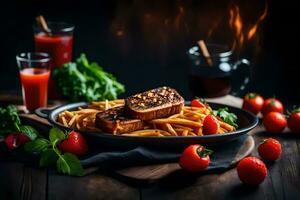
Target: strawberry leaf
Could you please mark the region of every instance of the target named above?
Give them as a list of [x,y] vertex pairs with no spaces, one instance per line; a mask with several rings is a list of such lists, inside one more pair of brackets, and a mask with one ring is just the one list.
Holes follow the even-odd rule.
[[57,168],[58,172],[59,172],[70,175],[77,176],[82,176],[84,175],[84,171],[81,165],[79,160],[78,159],[75,155],[69,153],[65,153],[64,155],[59,156],[59,158],[57,161]]
[[50,144],[50,142],[48,140],[40,138],[36,139],[37,140],[27,142],[24,147],[25,151],[29,152],[33,153],[31,152],[36,152],[40,153],[44,151],[48,148],[49,148]]
[[49,138],[52,145],[54,146],[61,141],[65,139],[66,136],[65,136],[64,132],[59,129],[54,127],[54,128],[51,129],[49,133]]
[[41,154],[40,162],[39,163],[41,167],[46,167],[52,165],[57,161],[58,157],[57,153],[52,149],[48,149],[44,151]]
[[23,125],[19,127],[19,131],[24,134],[28,136],[31,140],[35,140],[39,135],[38,131],[32,127],[27,125]]

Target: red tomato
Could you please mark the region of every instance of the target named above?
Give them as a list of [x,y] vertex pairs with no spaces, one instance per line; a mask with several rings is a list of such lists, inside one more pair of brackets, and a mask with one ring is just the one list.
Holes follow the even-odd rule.
[[206,135],[210,135],[215,134],[217,133],[219,128],[219,124],[216,118],[212,115],[208,115],[204,118],[203,125],[203,134]]
[[284,115],[278,112],[271,112],[264,116],[263,120],[263,124],[266,130],[273,133],[281,133],[285,128],[287,124],[287,121]]
[[240,180],[244,183],[250,185],[258,185],[263,182],[265,178],[267,175],[267,169],[265,165],[260,159],[253,157],[247,157],[243,159],[242,159],[237,166],[237,172]]
[[200,99],[193,99],[191,102],[191,106],[194,107],[205,107],[205,104],[203,102],[202,103]]
[[248,93],[244,98],[242,107],[243,109],[248,111],[256,115],[257,114],[261,111],[262,108],[264,103],[264,99],[260,95],[253,93]]
[[294,112],[293,110],[288,119],[288,126],[292,132],[299,133],[300,133],[300,108],[297,108],[299,109],[295,109]]
[[274,98],[270,98],[265,100],[263,105],[262,112],[263,115],[267,115],[268,113],[274,111],[272,112],[276,112],[283,113],[284,109],[284,107],[282,103],[278,100]]
[[181,156],[179,161],[179,165],[185,170],[191,172],[196,172],[206,170],[210,163],[210,159],[209,155],[213,152],[210,150],[206,149],[202,146],[198,144],[194,145],[191,145],[186,148],[183,152]]
[[282,150],[281,145],[278,140],[276,140],[272,138],[269,138],[264,141],[264,142],[259,145],[258,150],[259,155],[265,160],[272,161],[276,161],[281,156]]

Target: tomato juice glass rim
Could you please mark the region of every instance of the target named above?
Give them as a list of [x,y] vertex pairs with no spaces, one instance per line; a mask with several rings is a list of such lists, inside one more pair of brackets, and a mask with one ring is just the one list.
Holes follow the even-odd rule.
[[[51,34],[72,34],[75,28],[75,26],[73,24],[65,22],[58,22],[51,21],[47,22],[47,23],[49,30],[50,28]],[[37,34],[45,31],[39,26],[40,25],[34,24],[33,27],[34,33]]]
[[51,58],[49,54],[48,53],[40,52],[25,52],[18,54],[16,57],[17,63],[18,61],[18,66],[21,67],[21,62],[32,63],[36,64],[37,63],[46,63],[51,61]]

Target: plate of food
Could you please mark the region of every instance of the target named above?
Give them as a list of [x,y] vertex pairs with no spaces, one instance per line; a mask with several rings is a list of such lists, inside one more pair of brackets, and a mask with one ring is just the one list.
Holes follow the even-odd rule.
[[63,105],[52,109],[46,108],[40,108],[36,110],[36,114],[41,117],[45,118],[53,125],[68,131],[74,130],[81,132],[88,138],[104,146],[114,146],[122,148],[129,148],[139,146],[147,146],[163,148],[168,147],[182,147],[187,145],[196,143],[207,144],[214,144],[231,140],[236,139],[252,130],[258,123],[258,118],[245,110],[221,104],[207,102],[203,103],[199,101],[198,105],[185,100],[176,90],[169,87],[160,87],[133,95],[124,99],[110,100],[88,103],[84,102],[74,103]]

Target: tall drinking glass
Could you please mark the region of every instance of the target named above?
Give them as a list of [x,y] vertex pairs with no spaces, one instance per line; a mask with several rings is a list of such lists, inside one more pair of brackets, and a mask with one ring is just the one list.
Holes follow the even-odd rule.
[[16,56],[17,64],[19,68],[20,77],[22,86],[23,101],[26,107],[29,112],[34,112],[34,110],[38,108],[47,106],[48,83],[50,75],[50,70],[51,60],[49,54],[45,53],[34,53],[28,52],[30,53],[22,53]]
[[[35,24],[34,29],[34,34],[35,52],[45,52],[51,55],[52,63],[51,70],[57,67],[61,67],[62,65],[71,61],[72,60],[73,42],[73,36],[74,26],[70,24],[62,22],[48,22],[48,27],[51,31],[51,34],[45,33],[43,29]],[[60,94],[59,94],[57,85],[54,80],[50,78],[49,87],[49,99],[60,99]]]

